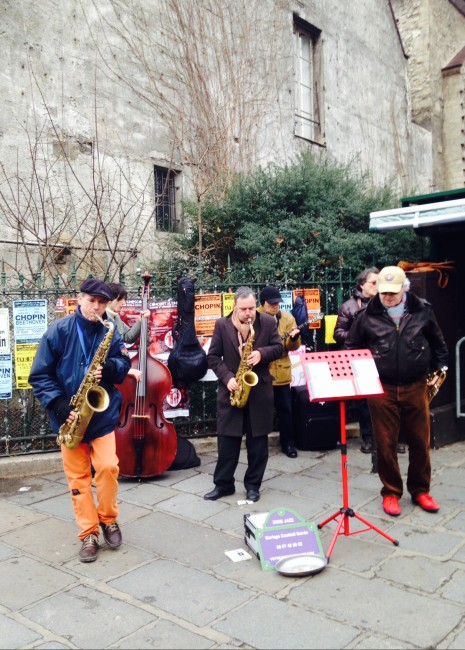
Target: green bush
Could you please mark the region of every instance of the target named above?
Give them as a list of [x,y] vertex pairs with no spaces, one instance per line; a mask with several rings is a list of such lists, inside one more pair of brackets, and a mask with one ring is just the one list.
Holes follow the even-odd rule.
[[[374,187],[368,183],[368,177],[353,172],[354,165],[342,165],[324,158],[318,159],[309,154],[299,155],[296,162],[281,167],[270,165],[247,176],[237,176],[221,200],[206,198],[202,211],[202,262],[204,270],[211,269],[220,274],[224,273],[229,263],[233,271],[238,268],[249,277],[278,277],[283,268],[296,279],[304,277],[311,267],[343,267],[362,268],[373,265],[381,266],[395,264],[401,259],[416,261],[423,258],[422,240],[409,230],[392,231],[387,233],[368,232],[370,211],[399,207],[399,200],[390,186]],[[189,227],[186,235],[177,239],[181,251],[176,255],[170,250],[170,263],[187,264],[198,255],[198,204],[185,203],[185,216]]]

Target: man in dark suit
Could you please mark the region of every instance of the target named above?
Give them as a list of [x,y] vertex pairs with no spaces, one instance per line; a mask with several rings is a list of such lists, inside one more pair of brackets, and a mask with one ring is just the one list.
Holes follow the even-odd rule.
[[[248,464],[244,479],[247,499],[256,502],[260,497],[260,489],[268,459],[268,436],[273,426],[273,389],[269,366],[270,362],[281,357],[284,351],[274,317],[264,313],[257,313],[255,294],[251,288],[241,287],[236,290],[233,310],[230,315],[217,320],[207,358],[210,367],[218,377],[217,408],[217,425],[218,459],[214,474],[215,488],[203,496],[209,501],[234,494],[235,490],[234,474],[239,460],[242,437],[245,433]],[[235,396],[243,382],[238,382],[236,376],[242,360],[257,375],[258,381],[251,389],[245,406],[231,405],[231,395]],[[253,338],[249,337],[253,327]]]

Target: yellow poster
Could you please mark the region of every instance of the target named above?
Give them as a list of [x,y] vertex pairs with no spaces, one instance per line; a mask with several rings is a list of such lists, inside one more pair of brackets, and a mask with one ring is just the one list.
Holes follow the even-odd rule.
[[32,385],[28,384],[28,380],[31,368],[39,343],[20,343],[15,345],[15,363],[16,385],[16,389],[30,389]]
[[234,298],[235,294],[233,293],[224,293],[223,295],[222,293],[223,311],[223,316],[227,316],[228,315],[233,311],[234,305]]
[[221,309],[222,303],[221,298],[221,294],[201,294],[195,296],[195,328],[198,336],[212,336],[216,319],[221,318]]

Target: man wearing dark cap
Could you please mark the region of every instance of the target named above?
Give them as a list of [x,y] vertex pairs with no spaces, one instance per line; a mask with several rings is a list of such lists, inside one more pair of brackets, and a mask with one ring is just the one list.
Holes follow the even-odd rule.
[[[122,399],[121,395],[114,385],[122,382],[130,368],[129,357],[120,335],[115,328],[109,345],[104,364],[89,371],[108,394],[109,402],[107,409],[92,415],[80,444],[73,448],[61,445],[63,466],[71,494],[75,517],[80,530],[78,537],[83,542],[78,556],[82,562],[91,562],[97,559],[99,527],[108,546],[116,549],[122,542],[121,532],[117,523],[118,460],[116,453],[114,428],[118,421]],[[64,423],[71,424],[80,414],[75,412],[70,405],[71,398],[77,393],[101,343],[109,331],[96,316],[103,318],[107,304],[113,298],[107,284],[95,278],[89,278],[82,283],[78,297],[78,307],[75,313],[55,321],[44,334],[39,344],[32,366],[29,378],[34,394],[49,414],[52,431],[57,434]],[[97,500],[95,505],[92,488],[92,466],[95,471],[95,481]]]
[[[406,486],[413,502],[428,512],[437,512],[440,506],[429,493],[431,480],[429,403],[427,399],[427,379],[429,374],[446,366],[448,354],[447,346],[433,311],[431,304],[408,291],[410,283],[401,267],[390,266],[382,269],[378,277],[378,294],[372,298],[365,309],[356,313],[345,343],[347,349],[371,349],[385,394],[380,397],[367,398],[378,455],[378,472],[382,485],[383,509],[389,516],[397,516],[401,514],[400,500],[403,494],[403,483],[397,456],[397,447],[400,432],[404,435],[409,447],[409,462]],[[428,382],[435,383],[437,377]]]
[[278,359],[271,362],[269,369],[273,379],[274,405],[279,424],[280,442],[283,453],[292,459],[298,456],[294,441],[291,391],[290,387],[292,378],[291,363],[288,352],[300,348],[300,331],[293,316],[288,312],[279,310],[279,305],[282,300],[280,292],[275,286],[267,286],[259,294],[260,306],[257,311],[267,313],[275,318],[284,349],[283,355]]

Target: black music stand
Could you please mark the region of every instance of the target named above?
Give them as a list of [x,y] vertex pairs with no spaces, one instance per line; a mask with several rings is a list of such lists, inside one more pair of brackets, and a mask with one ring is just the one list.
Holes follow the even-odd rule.
[[[399,542],[349,507],[347,456],[345,400],[379,396],[385,395],[370,350],[343,350],[335,352],[305,353],[301,355],[302,366],[304,369],[310,402],[321,401],[340,400],[341,467],[342,471],[343,505],[339,510],[318,525],[319,530],[333,520],[337,520],[337,525],[326,555],[328,562],[339,535],[349,536],[372,530],[381,535],[398,547]],[[366,528],[351,532],[349,523],[352,516],[364,524]]]

